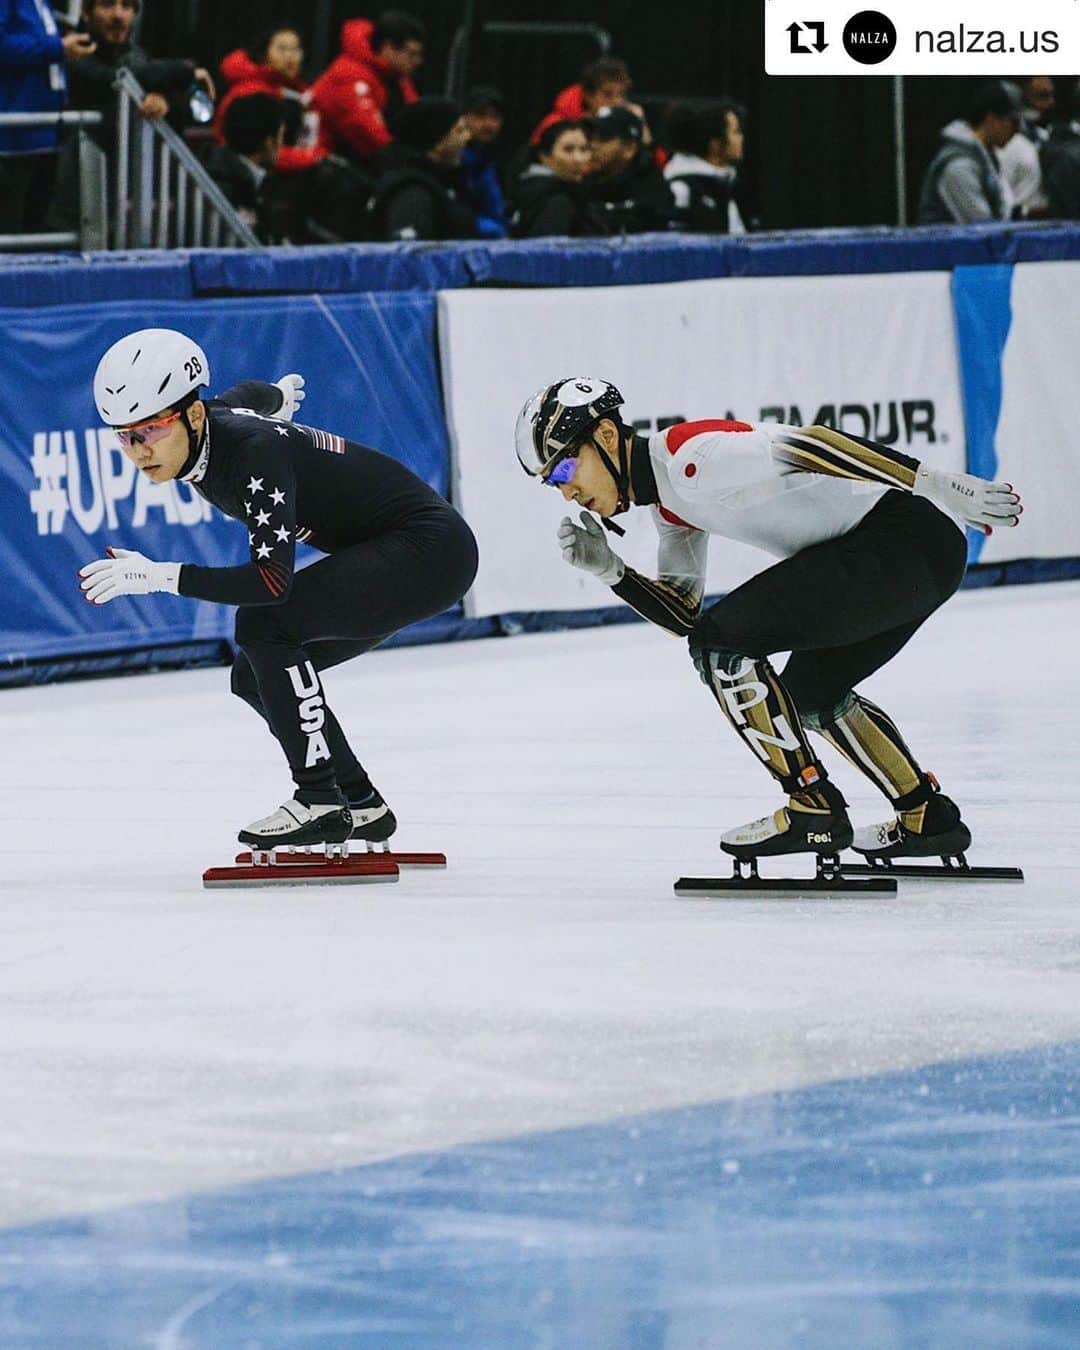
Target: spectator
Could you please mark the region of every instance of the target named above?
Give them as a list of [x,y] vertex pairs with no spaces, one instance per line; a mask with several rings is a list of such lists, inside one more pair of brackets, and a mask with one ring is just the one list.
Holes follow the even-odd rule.
[[743,234],[746,228],[734,196],[738,167],[742,161],[744,140],[740,110],[730,102],[698,109],[688,105],[675,108],[670,115],[667,139],[673,154],[663,170],[675,200],[677,228],[691,232]]
[[470,136],[461,156],[461,195],[473,211],[478,235],[482,238],[504,238],[508,232],[505,199],[493,147],[503,128],[503,98],[500,90],[492,86],[478,86],[470,91],[465,100],[463,117]]
[[590,165],[590,152],[587,137],[580,123],[563,119],[547,126],[534,149],[534,159],[516,181],[512,195],[513,214],[512,231],[515,237],[573,236],[591,233],[584,180]]
[[1043,190],[1039,150],[1050,134],[1045,124],[1056,105],[1053,79],[1048,76],[1031,76],[1024,79],[1021,86],[1023,104],[1019,132],[997,154],[1000,171],[1007,196],[1012,204],[1013,213],[1025,217],[1039,217],[1046,215],[1047,199]]
[[321,118],[324,140],[334,150],[362,162],[370,160],[393,140],[387,123],[419,97],[411,77],[423,61],[425,29],[419,18],[402,11],[385,11],[375,23],[359,19],[346,22],[342,31],[342,53],[315,83],[312,96],[314,106]]
[[1048,200],[1048,213],[1052,218],[1080,220],[1080,83],[1073,92],[1070,108],[1071,120],[1057,124],[1042,149],[1041,154],[1045,190]]
[[276,94],[256,93],[234,99],[226,113],[224,145],[213,148],[206,167],[235,207],[264,241],[298,243],[355,241],[368,238],[370,221],[368,206],[374,187],[373,181],[353,164],[328,155],[304,169],[282,169],[281,158],[285,127],[285,105]]
[[[604,57],[584,67],[580,82],[563,89],[555,98],[552,109],[539,123],[530,139],[534,145],[546,127],[557,121],[581,121],[594,115],[603,107],[627,106],[632,83],[628,67],[621,58]],[[629,105],[644,122],[643,111],[636,105]]]
[[646,143],[644,122],[628,107],[603,107],[588,124],[592,171],[586,183],[594,232],[605,234],[634,233],[671,228],[675,210],[672,192]]
[[185,118],[184,103],[194,83],[202,85],[213,99],[216,92],[209,72],[192,61],[184,59],[153,59],[131,39],[142,0],[83,0],[82,27],[95,44],[96,50],[72,69],[70,105],[75,108],[101,111],[105,118],[99,139],[105,150],[111,150],[115,142],[116,97],[114,85],[118,69],[127,68],[147,92],[142,104],[142,115],[154,121],[173,115],[178,121]]
[[225,143],[224,122],[229,108],[235,100],[256,93],[270,94],[282,100],[285,119],[285,141],[277,162],[278,172],[306,171],[328,153],[319,143],[319,117],[311,106],[311,86],[302,79],[304,52],[302,40],[297,30],[287,25],[275,25],[263,32],[248,49],[240,48],[228,54],[221,63],[221,74],[227,91],[217,107],[214,127],[215,139],[219,145]]
[[294,230],[291,213],[284,209],[281,197],[273,193],[271,181],[278,164],[285,136],[285,109],[278,95],[256,92],[230,100],[223,125],[224,143],[214,147],[206,161],[207,170],[243,219],[267,243],[293,238]]
[[[68,87],[66,64],[75,65],[93,53],[93,43],[86,35],[73,33],[62,36],[51,7],[40,0],[0,0],[0,112],[20,113],[57,112],[63,110]],[[59,144],[59,126],[17,128],[0,128],[0,233],[35,233],[43,229],[55,179]]]
[[424,97],[402,109],[390,124],[395,138],[378,155],[379,176],[371,209],[374,238],[389,240],[443,240],[476,237],[473,213],[455,192],[462,150],[469,134],[457,104],[446,98]]
[[917,218],[919,224],[968,223],[1006,219],[1010,212],[995,156],[1018,131],[1023,103],[1015,87],[1000,79],[978,86],[966,119],[958,119],[944,127],[942,145],[928,167],[921,189]]

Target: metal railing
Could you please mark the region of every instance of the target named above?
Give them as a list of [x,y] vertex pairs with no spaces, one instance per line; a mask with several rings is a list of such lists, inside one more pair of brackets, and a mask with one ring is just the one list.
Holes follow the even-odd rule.
[[105,121],[101,111],[0,114],[0,128],[58,126],[74,129],[74,148],[66,145],[60,154],[73,154],[77,165],[78,229],[0,236],[0,251],[78,249],[82,251],[212,246],[259,247],[259,239],[222,192],[180,135],[164,121],[145,118],[140,110],[147,93],[128,69],[121,68],[117,75],[116,144],[110,157],[88,131]]
[[178,133],[164,121],[145,118],[140,110],[147,93],[131,73],[122,67],[117,74],[118,105],[112,247],[118,250],[131,247],[156,248],[237,246],[256,247],[261,243]]
[[11,235],[0,235],[0,251],[66,249],[93,250],[107,248],[107,174],[105,154],[87,131],[103,123],[102,113],[94,111],[66,111],[33,113],[0,113],[0,128],[59,126],[74,128],[74,153],[77,163],[79,198],[78,230]]

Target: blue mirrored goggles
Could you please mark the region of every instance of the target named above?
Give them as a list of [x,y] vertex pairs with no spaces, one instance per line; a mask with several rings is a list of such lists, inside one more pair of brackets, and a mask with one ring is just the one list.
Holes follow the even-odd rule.
[[546,485],[556,487],[563,485],[571,481],[577,469],[578,461],[576,457],[567,457],[558,461],[552,468],[548,474],[542,476],[542,482]]

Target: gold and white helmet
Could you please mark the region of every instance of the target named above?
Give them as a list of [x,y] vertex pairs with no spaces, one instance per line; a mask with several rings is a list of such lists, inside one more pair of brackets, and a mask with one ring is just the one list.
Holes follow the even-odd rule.
[[620,391],[607,380],[589,377],[570,377],[545,386],[527,401],[518,416],[515,431],[516,454],[525,472],[534,477],[546,475],[557,462],[575,448],[602,419],[614,413],[625,402]]

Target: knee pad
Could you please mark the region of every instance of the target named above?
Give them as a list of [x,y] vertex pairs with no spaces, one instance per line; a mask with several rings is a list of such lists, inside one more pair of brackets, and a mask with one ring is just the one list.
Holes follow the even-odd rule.
[[738,674],[747,661],[753,662],[756,658],[750,656],[718,641],[719,636],[713,626],[705,623],[706,615],[696,624],[689,637],[689,648],[692,661],[703,683],[711,689],[715,678],[728,679]]
[[856,695],[851,691],[839,703],[828,709],[806,710],[799,706],[799,713],[804,726],[817,732],[822,733],[851,711],[856,701]]

